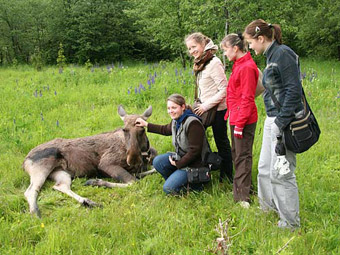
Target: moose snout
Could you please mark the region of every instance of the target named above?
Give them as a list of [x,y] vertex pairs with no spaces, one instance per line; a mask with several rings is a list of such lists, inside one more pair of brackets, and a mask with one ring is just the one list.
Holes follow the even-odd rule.
[[128,166],[133,167],[140,167],[142,164],[143,163],[141,155],[132,155],[128,154],[127,156],[127,160],[126,161],[128,165]]

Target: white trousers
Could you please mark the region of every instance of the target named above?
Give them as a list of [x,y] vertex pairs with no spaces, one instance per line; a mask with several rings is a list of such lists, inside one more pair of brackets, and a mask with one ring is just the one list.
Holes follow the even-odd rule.
[[277,156],[275,152],[275,148],[277,141],[277,135],[279,134],[279,130],[276,124],[274,123],[275,117],[267,117],[264,124],[263,138],[258,168],[258,194],[260,206],[264,211],[275,210],[279,215],[281,223],[285,223],[289,226],[294,227],[300,226],[299,209],[299,202],[298,189],[294,172],[296,167],[296,154],[290,151],[286,150],[286,158],[290,165],[290,169],[289,173],[282,175],[276,170],[274,170],[274,166]]

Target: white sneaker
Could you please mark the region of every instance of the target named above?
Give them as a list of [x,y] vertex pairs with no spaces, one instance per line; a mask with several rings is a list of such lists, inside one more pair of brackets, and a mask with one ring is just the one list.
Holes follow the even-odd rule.
[[245,209],[249,209],[250,205],[250,203],[246,201],[243,201],[239,202],[240,206]]

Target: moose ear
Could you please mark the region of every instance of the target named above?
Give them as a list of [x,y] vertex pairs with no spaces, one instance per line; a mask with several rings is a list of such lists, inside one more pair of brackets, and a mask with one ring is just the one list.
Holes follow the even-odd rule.
[[150,105],[145,111],[142,116],[143,119],[145,120],[151,116],[152,112],[152,106]]
[[125,115],[126,117],[126,112],[121,104],[120,106],[119,104],[118,109],[118,113],[123,121],[124,121]]

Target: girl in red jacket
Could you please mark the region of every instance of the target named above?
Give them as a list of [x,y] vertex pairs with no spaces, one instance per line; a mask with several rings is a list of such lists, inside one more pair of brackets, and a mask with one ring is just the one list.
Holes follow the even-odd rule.
[[255,94],[259,75],[259,71],[249,52],[247,52],[244,39],[241,34],[229,34],[221,41],[221,47],[224,51],[224,55],[228,58],[228,60],[234,62],[228,84],[227,89],[227,112],[224,118],[229,120],[231,130],[232,146],[232,154],[235,170],[233,185],[233,190],[234,200],[240,203],[241,207],[248,208],[250,204],[251,173],[252,167],[252,150],[255,133],[257,118],[257,108],[255,102]]

